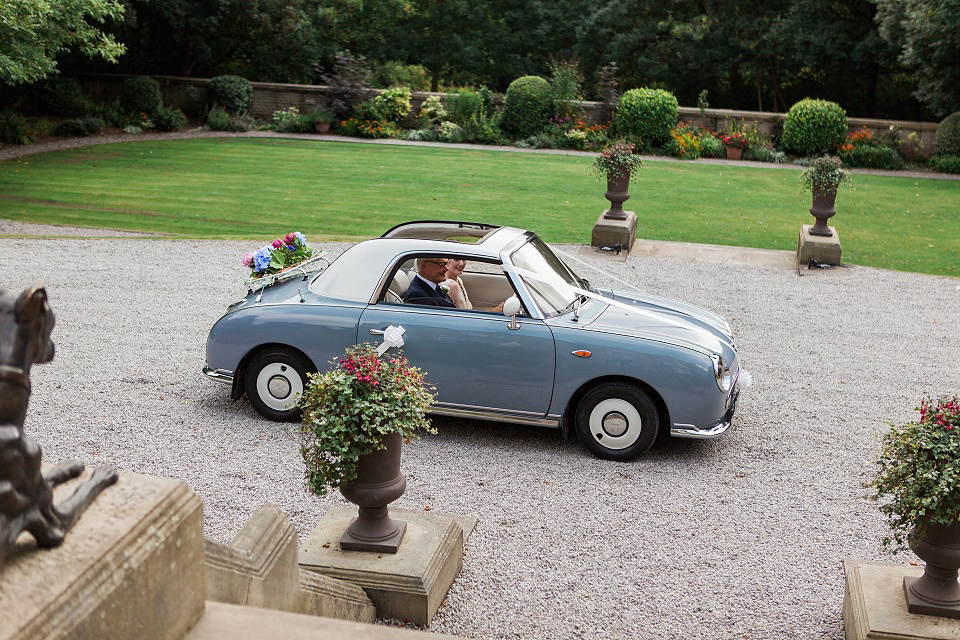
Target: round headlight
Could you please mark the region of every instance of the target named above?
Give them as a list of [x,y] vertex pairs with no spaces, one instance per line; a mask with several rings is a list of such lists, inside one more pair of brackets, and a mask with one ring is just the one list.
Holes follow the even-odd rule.
[[717,384],[721,391],[725,393],[729,391],[731,387],[733,378],[732,374],[719,355],[711,355],[711,359],[713,363]]

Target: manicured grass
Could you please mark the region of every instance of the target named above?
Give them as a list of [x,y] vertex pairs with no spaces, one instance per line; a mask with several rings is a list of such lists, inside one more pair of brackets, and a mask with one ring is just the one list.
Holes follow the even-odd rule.
[[[245,237],[258,243],[290,230],[302,230],[310,240],[375,237],[397,222],[414,219],[462,219],[531,228],[551,243],[589,243],[591,228],[606,204],[603,187],[589,172],[592,157],[273,139],[226,138],[135,142],[87,147],[0,162],[0,217],[24,221],[168,233],[193,238]],[[632,197],[625,205],[639,215],[638,236],[651,239],[795,250],[800,225],[814,222],[808,211],[811,196],[799,193],[799,173],[793,170],[663,162],[650,162],[631,186]],[[840,231],[844,262],[916,272],[960,276],[960,182],[857,174],[853,188],[841,190],[833,223]]]

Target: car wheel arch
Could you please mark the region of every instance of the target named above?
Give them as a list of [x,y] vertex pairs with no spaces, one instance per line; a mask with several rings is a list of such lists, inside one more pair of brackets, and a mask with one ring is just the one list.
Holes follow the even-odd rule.
[[312,372],[319,371],[311,358],[302,350],[287,344],[279,343],[267,343],[258,345],[246,353],[238,364],[234,377],[231,394],[232,400],[239,400],[245,393],[245,380],[248,367],[251,361],[261,353],[273,349],[280,349],[288,351],[302,358],[308,363],[310,363]]
[[606,376],[587,381],[580,386],[571,396],[565,408],[561,422],[561,435],[564,440],[570,439],[576,417],[576,413],[582,399],[590,390],[607,383],[622,383],[636,386],[653,400],[657,409],[660,421],[660,432],[657,437],[669,432],[670,426],[669,411],[662,397],[653,387],[639,379],[622,376]]

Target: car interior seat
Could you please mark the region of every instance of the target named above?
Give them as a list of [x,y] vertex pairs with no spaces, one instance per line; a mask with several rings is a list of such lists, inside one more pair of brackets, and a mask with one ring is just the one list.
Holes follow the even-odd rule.
[[405,271],[398,270],[389,286],[384,298],[386,302],[403,303],[403,297],[410,282],[409,277]]

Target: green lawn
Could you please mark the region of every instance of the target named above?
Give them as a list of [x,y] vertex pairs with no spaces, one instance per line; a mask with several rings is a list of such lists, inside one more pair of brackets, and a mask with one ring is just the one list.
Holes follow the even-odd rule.
[[[518,226],[534,230],[551,243],[589,243],[592,225],[605,206],[604,188],[589,172],[591,157],[427,147],[409,147],[281,139],[225,138],[135,142],[93,146],[0,162],[0,217],[24,221],[168,233],[193,238],[241,237],[263,242],[291,230],[302,230],[310,240],[375,237],[397,222],[414,219],[460,219]],[[795,250],[799,225],[814,222],[809,214],[810,196],[799,192],[799,173],[792,170],[650,161],[631,187],[632,198],[625,205],[639,215],[639,238]],[[840,231],[844,262],[915,272],[960,276],[960,182],[857,174],[853,188],[841,190],[833,223]]]

